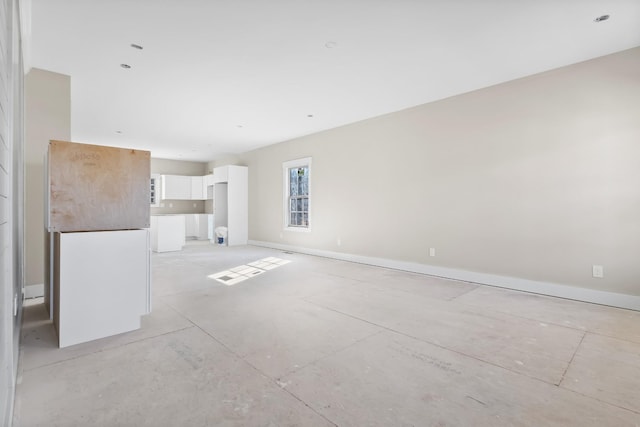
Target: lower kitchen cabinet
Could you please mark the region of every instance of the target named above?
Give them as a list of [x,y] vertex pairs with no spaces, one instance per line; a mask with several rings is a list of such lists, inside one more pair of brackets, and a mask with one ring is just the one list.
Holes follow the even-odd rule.
[[185,214],[185,234],[187,239],[205,240],[209,240],[209,224],[210,222],[209,217],[213,215],[209,214]]
[[152,215],[150,220],[151,224],[151,249],[155,252],[160,252],[181,251],[185,243],[185,215]]
[[141,316],[151,312],[151,295],[149,231],[145,229],[133,230],[104,231],[94,232],[70,232],[54,233],[53,270],[53,318],[59,340],[59,347],[65,347],[138,329],[141,325]]

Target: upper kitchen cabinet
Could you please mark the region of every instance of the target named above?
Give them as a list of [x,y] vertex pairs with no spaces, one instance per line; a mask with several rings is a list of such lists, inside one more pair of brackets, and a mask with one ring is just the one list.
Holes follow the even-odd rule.
[[172,175],[162,175],[162,183],[161,187],[162,193],[162,199],[175,200],[191,200],[192,188],[192,181],[190,176]]
[[206,193],[204,190],[204,176],[191,176],[191,200],[202,200],[206,199]]
[[164,175],[162,175],[162,182],[161,189],[162,199],[167,200],[206,200],[206,190],[204,182],[205,177],[201,176]]
[[214,168],[213,179],[213,183],[215,184],[228,182],[229,166],[220,166],[222,167],[218,167]]

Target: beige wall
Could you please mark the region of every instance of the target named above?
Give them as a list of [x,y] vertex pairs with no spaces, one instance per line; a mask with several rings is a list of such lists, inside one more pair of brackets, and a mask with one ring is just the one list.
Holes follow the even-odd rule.
[[[151,161],[151,174],[163,174],[193,176],[204,176],[207,172],[207,162],[194,162],[152,158]],[[160,200],[160,207],[151,207],[151,215],[166,214],[195,213],[205,213],[205,201],[176,200]]]
[[40,284],[44,282],[44,156],[47,150],[49,140],[54,139],[69,141],[71,137],[71,119],[70,80],[69,76],[38,69],[33,69],[26,75],[25,84],[25,198],[26,203],[25,234],[25,250],[26,254],[25,271],[25,285]]
[[[425,264],[636,295],[640,295],[640,99],[640,48],[503,84],[246,153],[239,159],[250,167],[250,239]],[[283,231],[282,161],[312,156],[312,231],[308,233]],[[592,264],[604,265],[605,278],[592,278]],[[428,257],[429,247],[436,248],[436,257]]]
[[201,162],[185,161],[166,159],[155,158],[151,157],[151,172],[161,174],[183,175],[188,176],[201,176],[207,174],[207,162]]
[[240,165],[245,166],[242,155],[227,155],[222,157],[208,162],[206,167],[210,174],[212,173],[215,167],[223,166],[228,165]]

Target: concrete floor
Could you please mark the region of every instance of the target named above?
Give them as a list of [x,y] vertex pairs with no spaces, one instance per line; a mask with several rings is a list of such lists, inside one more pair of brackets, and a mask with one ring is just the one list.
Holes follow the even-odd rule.
[[[640,313],[326,259],[254,247],[226,248],[192,243],[179,253],[153,254],[154,307],[140,330],[63,349],[57,349],[55,333],[41,303],[25,306],[19,382],[14,426],[550,426],[640,426]],[[293,261],[230,287],[206,277],[210,274],[272,256]]]

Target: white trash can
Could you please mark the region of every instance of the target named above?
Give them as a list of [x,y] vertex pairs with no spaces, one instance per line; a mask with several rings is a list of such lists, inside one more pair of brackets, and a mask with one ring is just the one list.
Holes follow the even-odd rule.
[[215,230],[216,240],[219,245],[223,245],[225,244],[225,240],[227,237],[228,230],[227,227],[221,226],[215,228]]

